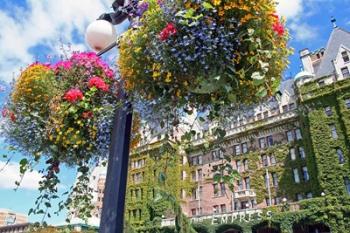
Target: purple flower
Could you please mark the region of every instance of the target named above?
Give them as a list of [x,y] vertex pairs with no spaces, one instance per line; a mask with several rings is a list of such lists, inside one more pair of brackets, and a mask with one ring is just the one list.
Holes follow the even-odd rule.
[[138,6],[137,13],[136,11],[137,16],[141,17],[144,13],[144,12],[148,10],[149,6],[149,3],[144,1],[143,1],[139,3]]

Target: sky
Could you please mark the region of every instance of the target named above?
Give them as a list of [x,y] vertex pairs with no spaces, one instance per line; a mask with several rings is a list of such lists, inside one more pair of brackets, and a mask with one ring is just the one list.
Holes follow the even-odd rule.
[[[9,91],[8,84],[19,73],[20,69],[37,60],[46,61],[51,59],[61,53],[61,49],[70,47],[74,50],[84,51],[89,49],[84,40],[84,33],[87,25],[103,13],[109,11],[112,0],[0,0],[0,107],[5,101]],[[332,27],[330,20],[332,16],[336,17],[338,26],[350,31],[350,0],[279,0],[278,13],[286,17],[287,25],[291,35],[290,46],[294,48],[295,53],[290,58],[290,67],[285,71],[284,78],[288,79],[294,77],[300,70],[299,50],[306,48],[313,50],[326,46]],[[29,209],[33,207],[35,199],[38,195],[37,188],[40,175],[36,169],[24,178],[21,188],[17,192],[13,190],[15,181],[19,179],[19,165],[20,155],[15,154],[9,164],[5,167],[6,161],[1,155],[9,153],[4,148],[4,141],[0,138],[0,208],[10,209],[18,212],[27,213]],[[60,188],[63,193],[74,182],[76,173],[73,168],[64,167],[62,171]],[[65,215],[64,212],[59,216],[54,216],[47,221],[51,224],[59,225],[64,223]],[[112,60],[118,51],[112,51],[106,58]],[[39,221],[41,217],[35,216],[30,216],[30,221]],[[122,31],[124,27],[119,27],[118,34]],[[41,169],[39,164],[37,169]]]

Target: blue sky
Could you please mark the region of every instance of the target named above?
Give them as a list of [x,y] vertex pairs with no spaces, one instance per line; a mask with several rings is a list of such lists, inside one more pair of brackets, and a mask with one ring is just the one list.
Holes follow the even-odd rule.
[[[102,13],[108,10],[112,0],[32,0],[0,0],[0,86],[7,86],[10,80],[18,74],[21,67],[25,66],[36,60],[45,61],[48,55],[53,57],[60,53],[60,46],[70,43],[73,50],[88,50],[84,41],[84,32],[87,25]],[[332,29],[330,21],[331,16],[336,17],[338,26],[350,30],[350,0],[279,0],[280,4],[278,12],[287,18],[292,38],[290,44],[296,52],[291,58],[290,68],[285,72],[285,78],[290,78],[296,75],[300,70],[298,51],[304,48],[308,48],[312,50],[325,46]],[[35,171],[26,177],[22,188],[16,192],[13,191],[14,183],[18,176],[18,162],[21,155],[15,155],[10,165],[0,175],[0,208],[5,208],[25,213],[34,205],[35,198],[39,194],[35,191],[40,175]],[[71,168],[63,168],[61,178],[63,191],[75,181],[75,171]],[[4,149],[4,144],[0,140],[0,171],[5,161],[1,155],[7,153]],[[63,214],[48,221],[53,224],[60,224],[64,222],[65,212]],[[0,106],[4,103],[8,93],[8,89],[0,92]],[[108,55],[110,59],[114,58],[117,52],[113,51]],[[31,216],[29,220],[34,221],[40,220],[40,217]]]

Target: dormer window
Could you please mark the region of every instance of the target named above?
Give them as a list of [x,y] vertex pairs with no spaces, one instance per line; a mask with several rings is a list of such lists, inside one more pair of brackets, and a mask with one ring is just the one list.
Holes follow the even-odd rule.
[[350,77],[350,73],[348,67],[345,67],[341,69],[341,72],[344,78],[346,78]]
[[341,54],[344,62],[346,63],[350,61],[349,55],[348,55],[347,51],[343,51]]
[[319,88],[320,87],[326,86],[325,85],[325,81],[323,80],[322,80],[318,81]]

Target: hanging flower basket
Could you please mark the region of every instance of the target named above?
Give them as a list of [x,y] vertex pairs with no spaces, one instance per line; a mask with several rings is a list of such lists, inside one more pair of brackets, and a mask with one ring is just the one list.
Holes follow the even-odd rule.
[[217,0],[195,1],[145,0],[139,3],[139,8],[136,15],[139,19],[134,22],[134,26],[124,35],[120,42],[120,57],[118,62],[122,77],[125,81],[127,90],[138,98],[165,103],[175,102],[180,107],[188,104],[196,106],[210,106],[214,103],[220,103],[226,105],[254,102],[274,94],[281,81],[281,75],[287,64],[287,58],[290,52],[287,46],[289,36],[284,27],[284,21],[275,14],[275,0]]
[[4,119],[2,134],[12,149],[26,156],[20,162],[20,169],[23,174],[43,157],[47,165],[46,169],[42,170],[43,176],[39,189],[41,193],[36,202],[37,207],[30,212],[40,214],[48,213],[41,207],[47,208],[51,206],[50,201],[57,198],[59,179],[57,175],[60,171],[61,164],[74,165],[78,167],[79,176],[72,195],[64,204],[60,203],[59,210],[65,204],[68,208],[74,206],[82,218],[89,216],[91,208],[89,188],[87,184],[89,180],[89,167],[105,161],[108,155],[111,138],[112,125],[116,111],[120,105],[118,97],[119,82],[115,77],[114,71],[94,53],[74,53],[70,58],[59,62],[53,65],[34,63],[24,70],[14,84],[8,103],[2,111],[2,115]]
[[117,91],[118,85],[117,81],[114,77],[114,73],[95,53],[75,53],[70,59],[58,62],[52,66],[37,63],[33,64],[23,71],[21,75],[15,83],[10,102],[5,110],[3,115],[9,120],[6,126],[7,137],[23,151],[32,154],[44,154],[56,161],[76,164],[82,160],[87,161],[94,157],[107,157],[110,140],[110,133],[115,110],[118,105]]

